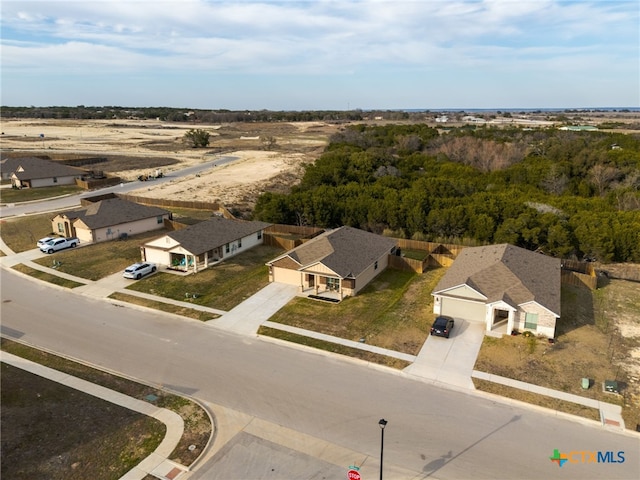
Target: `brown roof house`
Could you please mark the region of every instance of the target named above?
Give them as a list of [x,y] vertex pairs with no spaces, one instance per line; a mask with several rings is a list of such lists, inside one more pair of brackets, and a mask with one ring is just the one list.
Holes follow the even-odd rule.
[[[33,157],[21,158],[11,175],[12,185],[16,188],[33,188],[63,185],[72,185],[76,183],[76,179],[86,175],[86,171],[56,162]],[[15,160],[12,159],[6,166],[15,164]]]
[[64,236],[76,236],[83,242],[99,242],[116,239],[164,228],[164,219],[171,219],[171,212],[158,207],[144,205],[118,198],[110,198],[89,204],[86,208],[80,210],[64,212],[57,215],[52,219],[52,231]]
[[347,296],[354,296],[376,276],[387,268],[389,255],[395,252],[397,244],[396,240],[353,228],[344,226],[333,230],[329,230],[267,263],[269,267],[269,280],[298,286],[301,292],[307,292],[312,295],[340,300]]
[[204,269],[221,261],[263,243],[264,229],[271,225],[265,222],[236,220],[219,217],[213,217],[208,220],[172,232],[144,244],[142,248],[143,260],[166,266],[172,269],[195,272]]
[[486,330],[510,334],[514,331],[530,331],[550,338],[554,338],[556,321],[560,317],[561,297],[561,260],[507,244],[464,248],[432,292],[434,299],[434,313],[485,324]]

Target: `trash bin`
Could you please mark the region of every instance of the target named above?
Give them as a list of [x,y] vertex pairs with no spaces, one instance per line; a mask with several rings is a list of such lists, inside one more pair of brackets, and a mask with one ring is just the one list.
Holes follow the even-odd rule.
[[581,381],[582,388],[586,390],[587,389],[590,387],[590,379],[588,378],[582,378],[582,383]]

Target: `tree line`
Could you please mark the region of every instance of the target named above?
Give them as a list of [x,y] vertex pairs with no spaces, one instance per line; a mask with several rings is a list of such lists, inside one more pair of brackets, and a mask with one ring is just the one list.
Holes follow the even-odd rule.
[[605,262],[640,262],[640,136],[600,132],[578,132],[541,129],[456,128],[444,133],[423,124],[375,126],[358,125],[345,128],[333,136],[323,155],[313,164],[308,166],[301,181],[289,194],[265,193],[258,200],[253,214],[256,219],[276,223],[318,226],[328,228],[347,225],[378,233],[385,233],[400,237],[471,244],[507,243],[565,258],[593,259]]

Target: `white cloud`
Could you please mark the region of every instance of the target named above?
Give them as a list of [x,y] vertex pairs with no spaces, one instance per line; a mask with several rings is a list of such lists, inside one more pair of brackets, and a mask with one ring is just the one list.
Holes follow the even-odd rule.
[[3,77],[34,71],[60,75],[126,72],[204,75],[220,73],[287,75],[323,75],[337,73],[356,75],[360,72],[376,72],[389,78],[406,71],[441,72],[448,75],[465,74],[472,70],[518,71],[525,76],[529,69],[564,67],[568,75],[583,75],[597,58],[598,67],[606,69],[608,60],[627,64],[627,75],[637,75],[639,13],[636,1],[491,0],[302,1],[108,0],[77,1],[73,0],[4,0],[1,23],[3,31],[2,46]]

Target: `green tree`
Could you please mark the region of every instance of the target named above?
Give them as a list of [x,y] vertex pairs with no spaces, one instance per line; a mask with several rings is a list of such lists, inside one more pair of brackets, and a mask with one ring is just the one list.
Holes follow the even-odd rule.
[[190,145],[194,148],[198,148],[207,147],[210,141],[210,133],[203,129],[191,129],[185,133],[183,137],[185,142]]

